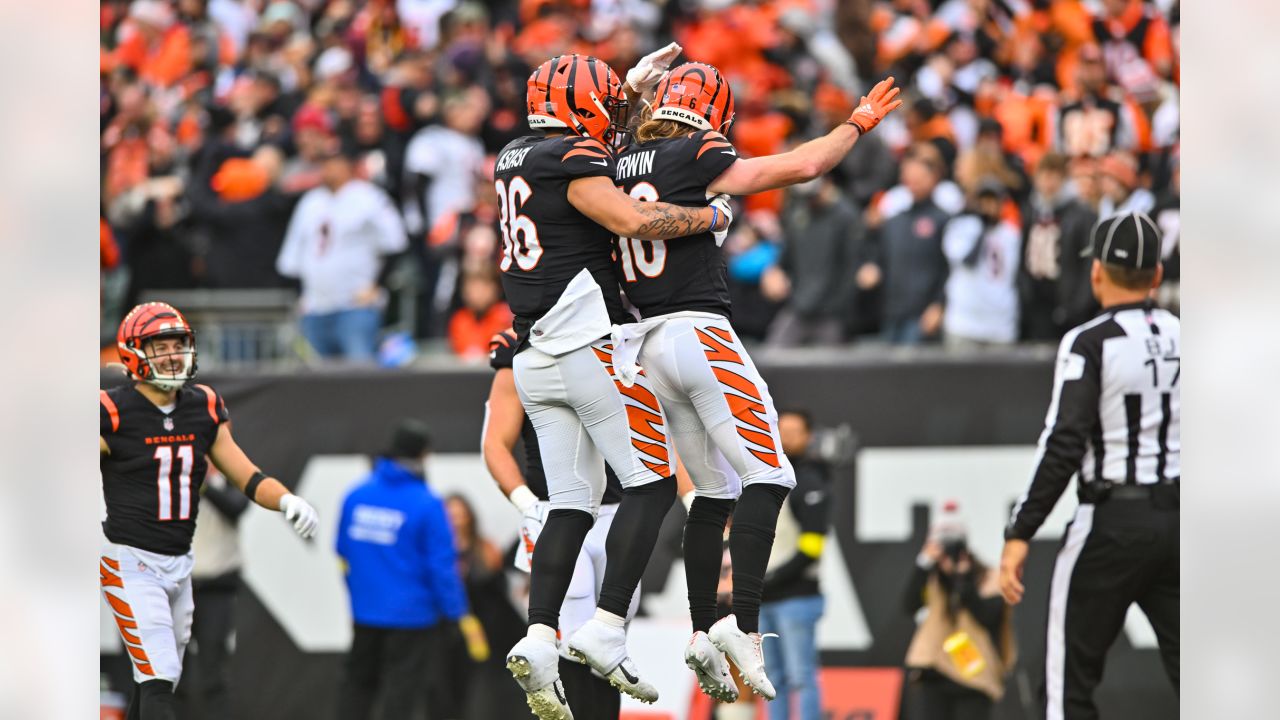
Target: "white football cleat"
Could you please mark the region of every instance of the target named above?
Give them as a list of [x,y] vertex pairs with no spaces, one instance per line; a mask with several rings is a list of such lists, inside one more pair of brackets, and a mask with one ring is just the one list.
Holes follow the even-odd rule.
[[634,664],[627,654],[625,628],[615,627],[593,618],[586,623],[568,640],[568,651],[572,656],[592,668],[617,689],[644,703],[654,703],[658,698],[658,692],[652,685],[640,679]]
[[526,694],[527,704],[539,720],[574,720],[558,674],[559,652],[556,644],[533,638],[525,637],[516,644],[507,655],[507,668]]
[[691,637],[684,654],[685,663],[694,673],[703,692],[714,699],[724,703],[735,703],[739,695],[736,685],[730,675],[728,663],[724,655],[711,641],[705,632],[698,631]]
[[744,682],[755,692],[768,700],[774,700],[776,692],[765,672],[762,650],[762,644],[765,637],[777,637],[776,634],[745,633],[738,628],[735,615],[730,614],[713,625],[708,634],[709,639],[737,667]]

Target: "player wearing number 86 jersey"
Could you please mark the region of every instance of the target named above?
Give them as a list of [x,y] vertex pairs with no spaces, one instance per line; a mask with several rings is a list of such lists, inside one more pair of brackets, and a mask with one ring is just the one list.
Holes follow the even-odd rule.
[[132,662],[136,687],[128,716],[164,720],[174,718],[173,689],[180,677],[183,652],[190,637],[193,607],[190,573],[193,562],[191,543],[197,517],[200,488],[211,460],[228,479],[262,507],[283,512],[304,539],[313,534],[319,519],[311,506],[256,468],[232,438],[224,399],[207,385],[189,385],[196,372],[194,333],[183,314],[165,303],[148,303],[134,307],[121,323],[117,340],[120,359],[132,378],[122,378],[123,384],[100,391],[100,462],[107,513],[103,526],[105,537],[100,563],[100,583]]

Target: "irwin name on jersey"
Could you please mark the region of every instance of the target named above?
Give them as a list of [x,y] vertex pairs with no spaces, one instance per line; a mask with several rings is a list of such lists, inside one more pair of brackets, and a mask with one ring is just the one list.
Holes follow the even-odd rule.
[[615,177],[618,181],[638,175],[652,173],[656,151],[650,150],[627,155],[618,160]]

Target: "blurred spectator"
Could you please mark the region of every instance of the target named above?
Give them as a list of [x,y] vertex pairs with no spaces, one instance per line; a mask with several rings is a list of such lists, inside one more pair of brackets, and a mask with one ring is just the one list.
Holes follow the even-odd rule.
[[486,358],[489,351],[489,343],[493,336],[510,327],[514,318],[507,304],[501,300],[501,286],[491,267],[480,271],[469,272],[462,276],[461,291],[463,306],[455,312],[449,323],[449,341],[454,354],[463,359],[474,360]]
[[1078,49],[1077,97],[1060,107],[1057,120],[1058,133],[1056,141],[1057,149],[1070,157],[1085,155],[1100,157],[1115,149],[1136,150],[1138,145],[1136,119],[1131,106],[1113,98],[1107,80],[1107,73],[1102,51],[1097,45],[1089,44]]
[[884,221],[873,236],[866,255],[868,259],[857,272],[857,285],[864,290],[881,289],[881,332],[884,339],[894,344],[915,344],[935,336],[941,328],[945,284],[948,272],[948,264],[941,245],[944,229],[952,214],[938,205],[933,196],[943,173],[942,157],[936,148],[928,144],[919,144],[904,158],[901,167],[901,178],[911,203],[909,207]]
[[785,274],[776,268],[780,255],[781,228],[774,214],[766,210],[752,213],[734,223],[724,247],[727,254],[728,284],[733,312],[735,329],[745,338],[762,341],[777,310],[777,298],[784,298],[790,286]]
[[[780,347],[836,344],[843,342],[856,291],[855,275],[864,251],[867,230],[859,213],[843,196],[829,175],[792,187],[782,219],[785,240],[778,266],[766,272],[774,275],[780,287],[768,296],[774,300],[786,298],[787,302],[771,324],[767,343]],[[777,280],[778,273],[785,273],[785,281]]]
[[276,263],[295,200],[281,192],[277,186],[284,159],[282,151],[273,146],[267,145],[260,148],[250,158],[232,157],[219,161],[225,154],[214,148],[207,149],[187,192],[192,209],[192,220],[208,231],[208,247],[204,255],[203,284],[217,288],[265,288],[286,286],[287,282],[276,270]]
[[[444,499],[458,554],[458,571],[463,580],[472,612],[484,630],[484,639],[490,650],[508,648],[524,636],[525,624],[522,616],[511,603],[502,554],[494,544],[480,534],[475,513],[470,504],[462,495],[453,494]],[[454,718],[485,718],[510,716],[524,709],[524,695],[511,685],[502,653],[481,652],[484,648],[467,648],[467,637],[458,636],[446,656],[439,685],[453,689],[451,694],[459,701],[452,707],[447,703],[433,707],[431,717]],[[473,665],[474,659],[481,654],[486,658]]]
[[906,720],[981,720],[991,718],[995,703],[1004,696],[1006,677],[1016,659],[1010,611],[999,594],[998,573],[974,557],[967,544],[967,532],[953,500],[944,506],[943,516],[933,527],[919,555],[904,594],[904,609],[917,617],[917,628],[906,654],[907,686],[902,717]]
[[[892,73],[910,102],[842,161],[835,179],[842,196],[874,229],[916,204],[899,177],[898,158],[920,142],[933,146],[942,160],[932,202],[948,215],[959,214],[983,177],[998,177],[1023,208],[1032,185],[1025,176],[1049,150],[1100,161],[1119,151],[1136,157],[1134,184],[1112,166],[1073,165],[1068,189],[1083,206],[1108,211],[1170,195],[1169,153],[1179,138],[1179,3],[1175,0],[847,0],[836,2],[691,0],[657,3],[641,0],[107,0],[100,12],[100,122],[103,207],[121,251],[121,265],[104,279],[104,324],[118,322],[117,299],[168,286],[256,287],[283,283],[262,262],[283,241],[282,206],[321,184],[323,160],[340,146],[355,158],[356,176],[387,189],[403,215],[413,240],[391,283],[401,296],[388,320],[420,337],[447,335],[449,311],[457,306],[462,278],[478,261],[491,206],[481,193],[493,194],[484,158],[526,132],[525,84],[531,68],[554,54],[583,51],[607,61],[620,76],[646,51],[676,39],[689,59],[716,64],[734,87],[737,115],[730,137],[744,158],[775,153],[826,131],[846,116],[861,90]],[[772,247],[746,236],[732,256],[743,273],[734,312],[761,326],[769,321],[773,298],[790,294],[783,273],[764,270]],[[234,199],[209,183],[218,174],[232,186],[266,168],[273,179],[262,192]],[[740,199],[747,211],[782,213],[783,192],[769,191]],[[873,331],[880,312],[849,308],[853,334]],[[858,305],[880,297],[857,294]],[[780,248],[784,237],[762,236]]]
[[383,256],[404,251],[407,242],[402,223],[388,195],[372,183],[355,177],[353,159],[342,152],[333,152],[322,162],[323,185],[304,194],[290,221],[276,266],[279,274],[302,280],[301,329],[308,343],[321,357],[365,361],[373,361],[385,294],[378,282]]
[[408,418],[397,423],[388,447],[377,455],[373,471],[345,495],[338,527],[336,550],[341,560],[351,600],[353,637],[338,706],[338,716],[346,720],[370,719],[375,702],[380,700],[384,718],[413,718],[424,709],[457,696],[456,689],[429,682],[442,676],[442,668],[431,661],[447,646],[453,623],[465,623],[473,636],[479,624],[468,613],[467,596],[458,571],[455,543],[443,503],[429,488],[424,474],[431,441],[422,422]]
[[488,110],[488,102],[482,90],[475,89],[446,98],[443,104],[443,124],[429,126],[418,132],[408,146],[405,159],[406,191],[410,193],[409,230],[416,233],[430,233],[443,216],[470,208],[475,204],[474,178],[482,173],[484,150],[476,135]]
[[[822,716],[818,678],[820,663],[816,637],[816,626],[823,613],[825,603],[818,582],[819,563],[828,529],[830,468],[811,451],[812,417],[804,410],[783,410],[779,417],[779,431],[783,450],[795,470],[796,483],[778,519],[774,543],[764,579],[763,599],[760,611],[761,633],[777,632],[778,640],[764,645],[765,665],[774,679],[777,696],[769,705],[769,720],[820,720]],[[793,704],[798,712],[790,712]]]
[[[238,523],[249,502],[248,497],[238,489],[228,484],[225,477],[212,467],[201,489],[203,502],[192,546],[195,561],[192,572],[192,584],[196,606],[192,628],[192,643],[187,650],[188,659],[182,663],[194,680],[179,685],[178,695],[199,710],[198,716],[206,720],[230,720],[233,716],[229,685],[236,602],[240,587],[242,560],[238,535]],[[199,692],[191,692],[192,683]]]
[[976,140],[972,148],[963,152],[956,161],[955,179],[967,196],[972,197],[984,181],[995,180],[1011,195],[1019,199],[1025,196],[1028,183],[1021,159],[1003,149],[1003,129],[999,121],[987,118],[981,121]]
[[1149,213],[1155,205],[1155,198],[1149,190],[1142,186],[1138,171],[1137,161],[1131,155],[1124,153],[1113,153],[1102,159],[1099,166],[1101,200],[1099,207],[1099,216],[1105,218],[1117,214],[1125,214],[1134,212]]
[[1042,157],[1033,179],[1033,191],[1023,210],[1023,231],[1024,245],[1019,272],[1019,289],[1021,301],[1021,336],[1023,340],[1056,341],[1070,328],[1088,319],[1096,308],[1089,282],[1089,260],[1080,256],[1088,246],[1090,233],[1097,215],[1070,191],[1066,183],[1068,162],[1064,156],[1054,153]]
[[1006,191],[1001,181],[989,178],[980,184],[971,210],[953,219],[948,224],[943,239],[943,250],[950,264],[950,274],[946,283],[946,300],[943,321],[944,342],[950,347],[968,347],[992,344],[1010,344],[1018,339],[1019,310],[1016,277],[1021,247],[1020,229],[1017,223],[1002,217]]
[[1161,306],[1176,313],[1180,307],[1180,158],[1176,152],[1172,158],[1170,182],[1167,189],[1158,199],[1151,216],[1161,230],[1162,238],[1162,255],[1164,271],[1164,280],[1157,291]]

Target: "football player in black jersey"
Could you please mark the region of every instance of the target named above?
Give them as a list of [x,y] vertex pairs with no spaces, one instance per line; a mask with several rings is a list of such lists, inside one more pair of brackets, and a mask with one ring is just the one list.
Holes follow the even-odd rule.
[[[496,335],[490,340],[490,364],[495,374],[486,404],[482,438],[482,454],[488,470],[502,491],[523,516],[515,564],[522,571],[529,572],[532,554],[548,512],[547,484],[536,433],[525,414],[516,390],[512,367],[517,339],[512,328]],[[616,474],[606,465],[606,487],[596,521],[584,542],[575,569],[569,592],[560,610],[561,635],[568,637],[589,620],[595,611],[599,587],[606,565],[605,542],[623,492]],[[620,712],[620,696],[610,683],[593,674],[590,668],[573,659],[562,657],[559,668],[568,705],[579,717],[616,718]],[[692,494],[693,486],[682,464],[677,460],[677,485],[681,497]],[[627,614],[628,621],[633,618],[639,604],[638,586]],[[523,472],[515,453],[517,442],[524,444]]]
[[[498,154],[494,172],[503,242],[502,279],[518,338],[512,372],[519,398],[537,434],[547,478],[550,509],[533,557],[528,635],[508,652],[508,667],[527,695],[530,706],[542,720],[572,718],[558,681],[558,616],[584,539],[591,528],[606,487],[602,457],[617,474],[624,491],[665,512],[676,496],[673,461],[667,445],[660,405],[642,377],[630,388],[616,384],[611,363],[610,325],[627,319],[612,268],[612,236],[617,233],[649,239],[668,239],[727,228],[727,203],[686,207],[633,200],[615,186],[613,144],[626,105],[618,77],[604,62],[576,54],[549,59],[528,78],[528,122],[540,134],[516,139]],[[646,702],[656,701],[656,689],[640,680],[625,653],[625,616],[635,590],[605,585],[601,591],[603,608],[596,614],[607,627],[612,655],[591,664],[620,689]],[[614,550],[614,531],[607,545],[611,558]]]
[[[718,246],[723,239],[708,232],[669,243],[619,236],[616,270],[627,297],[644,320],[614,328],[614,369],[625,386],[644,368],[668,418],[669,432],[697,490],[685,528],[684,554],[694,635],[686,649],[686,661],[707,693],[727,701],[736,695],[725,667],[724,655],[738,667],[745,682],[760,695],[772,700],[776,692],[765,673],[758,622],[762,584],[778,514],[796,478],[781,449],[775,405],[765,384],[731,325],[726,266]],[[860,102],[850,119],[827,134],[784,154],[740,160],[724,135],[733,119],[732,90],[713,66],[689,62],[670,71],[657,86],[652,115],[635,130],[635,140],[620,156],[615,168],[618,184],[634,199],[696,206],[715,194],[745,195],[808,181],[828,171],[882,118],[901,104],[891,77],[876,85]],[[735,612],[716,623],[716,591],[724,526],[731,511],[734,519],[730,536]],[[624,574],[628,583],[639,574],[611,552],[605,584]],[[625,496],[614,528],[630,521],[629,499]],[[659,522],[662,515],[652,511],[640,524]],[[733,472],[722,469],[726,459]]]
[[170,305],[154,302],[136,306],[121,323],[117,338],[119,357],[135,381],[100,392],[100,462],[107,513],[103,526],[106,539],[100,560],[100,583],[132,662],[136,688],[126,717],[137,720],[172,720],[175,716],[173,690],[181,675],[181,660],[190,636],[193,608],[191,574],[193,559],[191,548],[201,488],[210,461],[233,483],[264,508],[282,511],[300,537],[310,538],[319,522],[315,509],[276,480],[260,472],[231,437],[228,413],[223,399],[210,386],[188,384],[197,370],[193,331],[183,316]]

